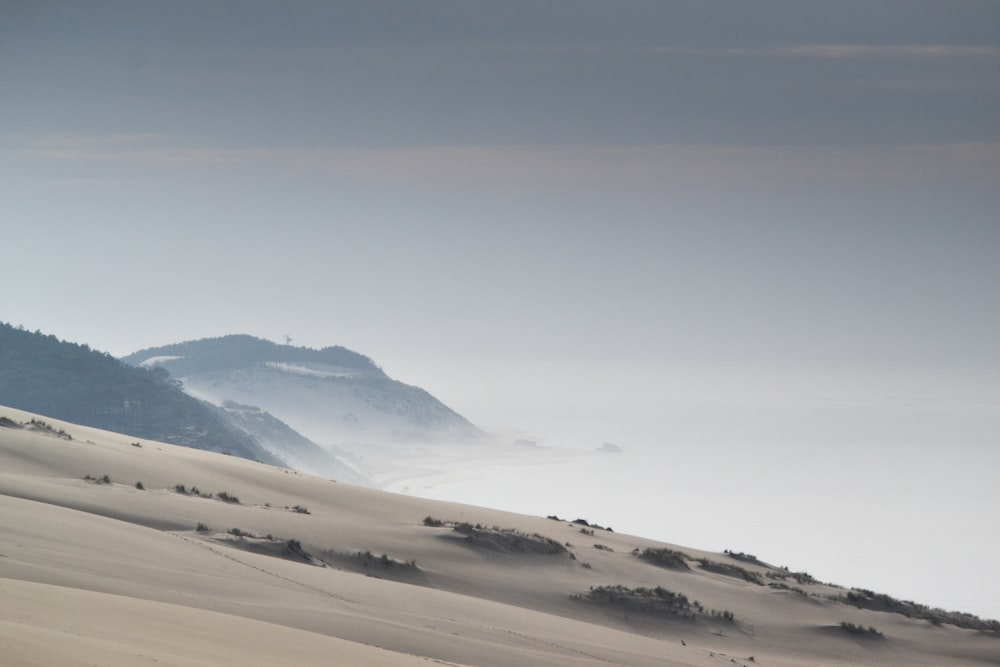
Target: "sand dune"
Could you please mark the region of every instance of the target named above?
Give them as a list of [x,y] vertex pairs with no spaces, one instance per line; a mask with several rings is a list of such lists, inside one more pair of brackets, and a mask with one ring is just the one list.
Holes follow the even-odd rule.
[[[550,666],[563,665],[975,665],[1000,664],[1000,635],[836,602],[849,591],[745,557],[703,552],[568,522],[379,492],[225,456],[136,439],[0,408],[11,423],[0,427],[0,660],[4,665],[273,664]],[[638,556],[648,549],[664,557],[659,564]],[[45,420],[47,427],[29,426],[32,418]]]

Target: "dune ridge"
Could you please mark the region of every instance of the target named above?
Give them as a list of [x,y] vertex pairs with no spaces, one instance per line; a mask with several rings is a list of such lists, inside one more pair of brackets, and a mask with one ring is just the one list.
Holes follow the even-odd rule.
[[1000,633],[987,623],[978,630],[845,602],[850,592],[861,602],[867,596],[737,553],[710,553],[613,532],[591,524],[397,495],[310,476],[233,457],[124,436],[0,407],[0,508],[0,657],[9,665],[260,664],[414,665],[418,664],[493,665],[1000,665]]

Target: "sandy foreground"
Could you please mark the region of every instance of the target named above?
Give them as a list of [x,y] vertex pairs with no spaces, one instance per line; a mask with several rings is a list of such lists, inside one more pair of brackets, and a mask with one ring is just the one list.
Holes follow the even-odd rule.
[[[1000,665],[1000,635],[837,602],[849,591],[751,559],[684,548],[562,520],[521,515],[370,490],[221,455],[122,436],[0,407],[0,490],[0,665],[421,665],[536,666],[613,665]],[[672,568],[636,556],[649,548],[682,552]],[[686,596],[682,603],[665,592],[649,593],[657,587]],[[844,622],[882,634],[847,631]]]

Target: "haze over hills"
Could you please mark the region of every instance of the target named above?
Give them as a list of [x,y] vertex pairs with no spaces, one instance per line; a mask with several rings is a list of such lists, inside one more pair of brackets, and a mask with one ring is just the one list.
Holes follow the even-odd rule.
[[55,337],[0,323],[0,403],[58,418],[138,437],[155,439],[204,450],[222,452],[277,465],[286,465],[281,457],[263,447],[245,431],[237,428],[224,412],[183,392],[162,369],[133,367],[87,346],[62,341]]
[[217,665],[475,665],[482,667],[670,666],[674,667],[852,665],[924,667],[996,665],[1000,623],[899,600],[867,590],[842,588],[744,553],[713,553],[616,532],[581,519],[530,516],[361,488],[232,457],[125,436],[0,406],[0,534],[7,536],[0,559],[0,656],[4,664],[29,667],[86,663],[122,667],[140,664]]
[[484,437],[482,431],[424,390],[392,379],[368,357],[338,346],[318,350],[279,344],[246,335],[230,335],[145,349],[124,357],[124,361],[132,365],[163,368],[180,381],[189,393],[218,405],[231,401],[266,410],[314,441],[329,446],[352,446],[475,441]]
[[135,367],[83,345],[61,341],[53,335],[45,335],[4,324],[0,326],[0,401],[10,406],[138,437],[151,438],[189,447],[225,453],[277,465],[288,466],[325,477],[364,484],[371,483],[368,479],[270,414],[256,408],[229,403],[217,406],[186,393],[162,366]]

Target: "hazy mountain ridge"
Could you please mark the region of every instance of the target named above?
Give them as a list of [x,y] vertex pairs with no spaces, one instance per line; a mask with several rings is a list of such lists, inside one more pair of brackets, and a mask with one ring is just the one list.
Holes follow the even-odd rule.
[[325,445],[479,439],[483,434],[478,428],[423,389],[391,379],[370,358],[342,347],[328,347],[320,350],[282,345],[245,335],[232,335],[145,349],[124,357],[124,361],[137,366],[152,365],[163,367],[182,382],[189,393],[219,405],[229,401],[257,406],[276,416],[310,438]]
[[371,481],[345,464],[336,457],[269,413],[254,406],[241,405],[228,400],[220,409],[232,422],[235,427],[253,436],[260,445],[284,461],[294,469],[311,474],[357,484],[370,485]]
[[184,393],[163,369],[133,367],[88,346],[62,341],[54,336],[26,330],[6,324],[0,324],[0,403],[57,418],[142,438],[153,439],[205,450],[230,453],[241,457],[277,465],[285,465],[283,459],[264,448],[243,430],[234,427],[219,409]]
[[384,372],[368,357],[339,346],[326,347],[320,350],[281,344],[243,334],[234,334],[220,337],[202,339],[143,349],[126,356],[122,360],[132,365],[140,365],[154,358],[163,357],[153,363],[164,366],[176,377],[200,374],[216,370],[240,368],[257,363],[264,359],[277,363],[300,363],[323,364],[368,375],[385,377]]

